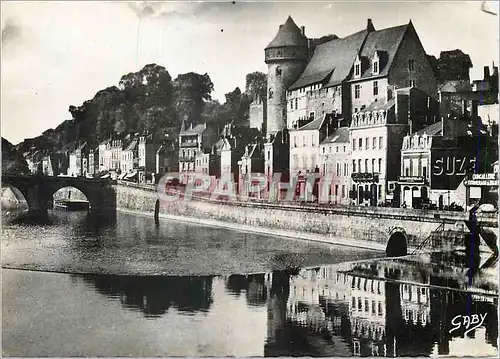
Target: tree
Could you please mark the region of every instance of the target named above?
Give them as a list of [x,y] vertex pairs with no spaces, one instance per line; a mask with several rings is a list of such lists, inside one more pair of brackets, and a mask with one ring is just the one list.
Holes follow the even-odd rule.
[[257,97],[265,101],[267,97],[266,95],[267,89],[267,75],[261,72],[253,72],[246,75],[246,86],[245,91],[248,96],[252,100],[256,99]]
[[201,75],[193,72],[179,75],[174,81],[175,101],[175,107],[178,114],[188,116],[191,121],[199,121],[204,108],[205,102],[211,100],[211,93],[213,90],[213,84],[208,74]]

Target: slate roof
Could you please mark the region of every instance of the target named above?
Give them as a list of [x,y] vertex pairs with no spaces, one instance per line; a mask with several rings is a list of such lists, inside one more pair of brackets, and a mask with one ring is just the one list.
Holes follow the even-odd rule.
[[[379,74],[376,76],[383,76],[387,75],[390,68],[401,43],[408,28],[411,26],[411,22],[407,24],[375,31],[369,33],[361,51],[360,56],[371,60],[376,50],[381,58],[379,61]],[[372,77],[372,70],[370,65],[361,73],[361,78]]]
[[316,130],[320,129],[322,126],[325,120],[326,119],[332,116],[330,115],[332,114],[323,114],[322,116],[316,119],[297,129],[296,131]]
[[382,110],[390,109],[391,107],[395,105],[395,98],[392,98],[392,99],[386,102],[387,101],[373,101],[372,103],[362,110],[359,111],[363,113],[366,112]]
[[341,127],[334,131],[333,134],[326,138],[321,144],[342,143],[349,143],[349,128],[347,127]]
[[133,139],[133,141],[132,139],[126,147],[125,146],[125,151],[132,151],[136,146],[138,141],[136,140],[138,139]]
[[[442,129],[442,125],[443,119],[415,133],[417,135],[421,135],[426,134],[429,136],[443,136]],[[448,129],[448,130],[452,129],[457,136],[466,136],[469,129],[469,126],[467,122],[462,120],[456,119],[448,119],[445,121],[455,121],[454,126]]]
[[369,32],[365,29],[348,36],[329,41],[325,43],[321,44],[316,47],[313,55],[306,68],[299,79],[289,88],[291,90],[316,83],[325,81],[331,73],[326,86],[333,86],[339,84],[348,77],[357,55]]
[[265,49],[288,46],[301,46],[308,47],[308,39],[303,35],[301,30],[295,23],[291,17],[289,16],[285,23],[281,25],[276,35],[272,41],[267,45]]
[[442,134],[442,120],[441,120],[421,130],[416,132],[415,135],[421,135],[426,134],[429,136],[441,136]]
[[204,124],[198,124],[191,128],[185,129],[185,130],[180,132],[180,135],[194,135],[203,134],[206,129]]

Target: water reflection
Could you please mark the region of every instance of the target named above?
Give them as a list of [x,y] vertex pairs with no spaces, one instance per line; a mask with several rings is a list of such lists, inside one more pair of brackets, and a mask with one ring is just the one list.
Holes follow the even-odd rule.
[[[171,305],[181,312],[186,312],[196,315],[207,315],[217,301],[236,300],[244,297],[250,314],[253,308],[265,308],[267,313],[267,338],[264,344],[264,356],[408,356],[465,355],[471,347],[482,345],[483,355],[494,354],[497,344],[498,333],[497,298],[492,292],[481,287],[482,282],[464,293],[460,279],[464,275],[456,265],[448,263],[446,288],[432,287],[433,283],[445,284],[443,274],[433,272],[430,258],[417,258],[371,261],[355,264],[339,264],[300,270],[297,275],[291,275],[285,271],[276,271],[264,274],[209,277],[151,277],[81,276],[85,282],[90,284],[100,293],[113,298],[119,298],[124,308],[139,310],[147,317],[167,315]],[[484,323],[478,328],[465,335],[463,329],[449,333],[453,326],[451,321],[456,315],[487,314]],[[214,280],[224,283],[225,296],[216,295],[212,284]],[[432,258],[442,260],[444,256],[437,256]]]
[[90,285],[99,293],[114,298],[118,298],[123,306],[128,309],[137,310],[141,311],[146,317],[157,317],[165,314],[170,307],[174,307],[180,312],[184,313],[207,312],[210,308],[213,301],[212,292],[212,277],[169,277],[147,276],[140,277],[134,276],[85,275],[80,275],[84,282]]

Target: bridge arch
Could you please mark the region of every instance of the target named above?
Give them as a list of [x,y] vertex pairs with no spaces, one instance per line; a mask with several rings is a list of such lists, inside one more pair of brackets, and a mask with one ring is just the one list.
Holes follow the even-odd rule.
[[408,254],[408,249],[407,236],[405,231],[401,228],[397,228],[390,233],[388,242],[386,246],[386,256],[393,257],[404,256]]
[[91,212],[103,212],[116,213],[116,190],[114,187],[114,181],[109,180],[65,177],[37,176],[18,176],[8,175],[2,177],[2,186],[8,185],[18,188],[25,198],[31,212],[35,212],[46,213],[50,202],[52,202],[54,194],[59,190],[66,187],[72,187],[82,192],[90,204]]

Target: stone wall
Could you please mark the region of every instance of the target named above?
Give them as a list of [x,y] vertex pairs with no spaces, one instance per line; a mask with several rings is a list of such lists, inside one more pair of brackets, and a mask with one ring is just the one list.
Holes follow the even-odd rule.
[[[244,230],[250,230],[340,244],[384,249],[392,232],[401,231],[405,233],[410,248],[415,247],[426,238],[444,222],[446,230],[456,230],[464,227],[459,226],[467,216],[462,212],[449,212],[444,219],[438,211],[425,211],[391,208],[342,206],[334,207],[323,207],[295,204],[246,203],[242,202],[236,203],[199,199],[195,200],[184,200],[160,201],[160,215],[206,224],[222,225],[227,227]],[[117,187],[117,209],[141,211],[153,213],[158,196],[153,186],[119,183]]]

